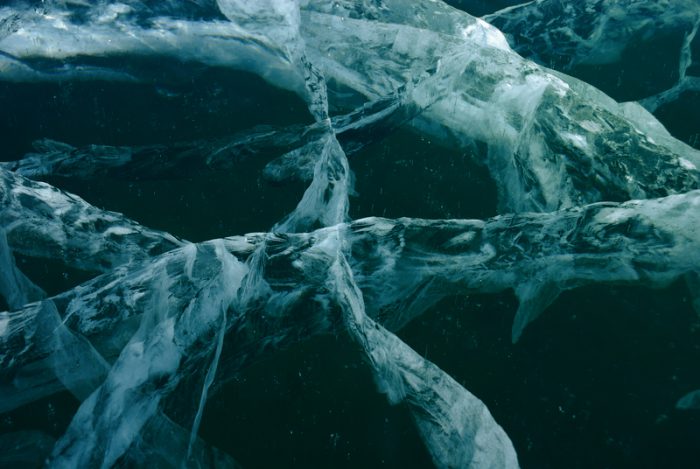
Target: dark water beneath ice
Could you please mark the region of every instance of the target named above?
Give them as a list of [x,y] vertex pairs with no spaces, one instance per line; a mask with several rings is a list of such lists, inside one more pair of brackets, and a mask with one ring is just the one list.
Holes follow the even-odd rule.
[[[510,327],[518,303],[510,293],[447,298],[397,334],[482,399],[513,441],[523,468],[584,468],[695,467],[700,459],[700,413],[675,411],[675,400],[690,390],[700,388],[700,322],[693,312],[685,284],[677,283],[661,290],[624,287],[591,287],[565,293],[527,331],[517,346],[510,343]],[[345,336],[315,338],[249,368],[208,402],[200,433],[208,441],[235,456],[246,467],[430,467],[430,460],[403,407],[391,407],[376,390],[360,353]],[[280,125],[311,122],[303,101],[248,74],[210,70],[165,90],[154,86],[97,82],[33,85],[0,83],[0,101],[7,112],[0,113],[4,159],[16,159],[29,149],[32,139],[47,137],[77,145],[91,143],[134,145],[223,136],[261,124]],[[243,160],[235,171],[178,175],[169,179],[80,181],[52,178],[50,182],[102,208],[118,211],[147,225],[193,241],[268,229],[294,208],[304,189],[303,183],[271,184],[260,177],[267,156]],[[404,128],[349,158],[357,179],[357,196],[351,199],[351,216],[409,216],[429,218],[485,218],[496,214],[495,188],[486,171],[469,155],[442,147]],[[63,433],[79,403],[67,394],[60,394],[9,413],[0,420],[0,432],[39,428],[57,437]],[[87,278],[85,273],[64,270],[52,263],[19,259],[24,272],[51,293],[57,293]],[[685,139],[683,123],[696,117],[668,110],[668,120]]]

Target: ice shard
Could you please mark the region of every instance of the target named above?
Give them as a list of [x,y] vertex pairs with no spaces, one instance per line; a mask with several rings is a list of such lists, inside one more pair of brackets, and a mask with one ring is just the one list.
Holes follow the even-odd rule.
[[495,421],[484,404],[436,366],[419,355],[393,334],[367,316],[359,288],[354,283],[350,267],[340,252],[336,252],[336,259],[330,267],[329,285],[343,314],[343,320],[353,338],[359,343],[372,367],[378,386],[394,404],[406,402],[436,466],[440,468],[463,467],[492,467],[515,468],[519,467],[512,443],[503,430]]
[[5,231],[9,248],[14,252],[31,257],[48,258],[60,260],[69,266],[88,271],[101,272],[129,262],[141,260],[183,245],[181,241],[169,234],[149,229],[117,213],[100,210],[77,196],[61,191],[45,183],[32,181],[4,170],[0,170],[0,221]]
[[182,311],[169,309],[167,301],[155,301],[141,320],[140,327],[124,348],[103,383],[83,402],[66,433],[58,442],[51,457],[50,465],[57,467],[72,467],[85,464],[111,467],[132,444],[147,421],[155,415],[162,396],[172,390],[182,376],[177,370],[189,361],[208,354],[208,350],[193,349],[226,319],[228,309],[235,297],[245,271],[244,266],[229,254],[220,243],[212,246],[218,266],[209,266],[212,276]]

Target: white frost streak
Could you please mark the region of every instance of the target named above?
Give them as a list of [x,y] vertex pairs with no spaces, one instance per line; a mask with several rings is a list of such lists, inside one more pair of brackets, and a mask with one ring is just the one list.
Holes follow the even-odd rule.
[[437,468],[486,468],[495,467],[510,469],[519,467],[516,454],[512,444],[503,430],[494,420],[484,404],[436,366],[419,355],[393,334],[367,316],[361,292],[354,282],[351,269],[342,254],[338,254],[331,267],[329,281],[342,311],[344,321],[353,338],[362,348],[371,364],[379,389],[387,395],[391,403],[396,404],[403,402],[407,404]]
[[507,51],[511,50],[505,37],[501,31],[482,20],[477,18],[476,22],[464,28],[462,32],[462,37],[476,42]]

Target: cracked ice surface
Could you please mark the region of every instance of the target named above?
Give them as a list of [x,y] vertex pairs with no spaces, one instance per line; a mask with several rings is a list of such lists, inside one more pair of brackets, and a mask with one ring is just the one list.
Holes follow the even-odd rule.
[[[516,51],[524,56],[541,64],[586,80],[600,87],[618,100],[637,100],[652,113],[669,104],[684,105],[682,97],[700,91],[700,81],[697,33],[700,22],[700,9],[694,0],[679,0],[656,2],[589,0],[578,2],[564,2],[556,0],[537,0],[486,15],[484,19],[503,31]],[[690,142],[696,146],[699,130],[695,125]]]
[[[123,68],[106,58],[174,59],[247,71],[301,96],[314,122],[283,128],[258,128],[222,139],[156,143],[147,146],[77,145],[46,139],[35,142],[35,152],[0,167],[0,290],[12,311],[0,313],[0,411],[8,412],[66,389],[81,405],[47,457],[49,467],[109,467],[123,463],[176,465],[233,466],[236,462],[197,437],[206,401],[242,370],[313,336],[347,334],[390,403],[406,407],[435,467],[518,467],[514,444],[480,399],[395,334],[447,295],[513,291],[520,303],[510,332],[514,342],[563,291],[591,284],[625,284],[661,287],[683,277],[697,296],[700,244],[700,153],[672,137],[655,118],[638,104],[620,104],[582,81],[538,66],[512,51],[499,29],[437,1],[291,1],[144,2],[14,2],[0,9],[0,64],[6,81],[100,80],[149,81],[155,78],[137,67]],[[33,178],[55,176],[87,181],[98,175],[131,179],[206,170],[235,171],[242,157],[275,153],[263,171],[269,180],[298,179],[309,183],[297,206],[268,232],[229,237],[195,244],[149,228]],[[486,220],[349,219],[353,155],[403,124],[450,147],[466,150],[488,169],[498,189],[500,215]],[[49,299],[22,272],[12,254],[58,260],[66,266],[103,274]],[[678,402],[678,408],[696,408],[696,395],[691,393]],[[506,18],[522,10],[514,7],[486,19]],[[687,51],[680,62],[684,77],[692,59]],[[578,60],[583,46],[575,42],[570,60]],[[698,23],[682,43],[688,51]],[[608,30],[597,24],[596,39]],[[31,436],[45,448],[45,436]],[[186,400],[174,416],[168,412]]]
[[[642,38],[646,40],[670,32],[681,33],[681,37],[692,35],[700,15],[696,2],[680,0],[657,2],[590,0],[575,3],[552,0],[538,0],[511,7],[488,15],[483,18],[500,29],[512,40],[514,48],[523,55],[557,70],[570,71],[580,64],[595,65],[618,63],[626,49],[634,46],[634,40]],[[648,86],[655,86],[654,82],[644,84]],[[651,63],[642,66],[650,67]]]
[[[297,91],[310,102],[312,113],[322,119],[327,101],[337,108],[355,107],[355,102],[382,98],[407,86],[408,102],[423,111],[413,125],[426,132],[467,147],[481,141],[487,145],[483,157],[499,187],[502,211],[548,210],[603,200],[656,197],[697,188],[697,173],[684,171],[686,161],[699,166],[699,154],[674,141],[658,142],[625,114],[625,108],[578,81],[552,73],[520,58],[509,49],[502,33],[487,24],[437,2],[420,2],[407,7],[404,2],[384,2],[382,8],[368,4],[309,2],[302,5],[297,45],[282,47],[274,35],[264,41],[248,30],[250,24],[213,22],[207,30],[202,23],[158,17],[151,20],[148,29],[125,18],[106,25],[78,24],[62,18],[60,29],[55,25],[58,15],[29,15],[24,28],[2,40],[0,47],[10,55],[30,61],[36,58],[48,58],[49,62],[68,57],[80,63],[82,55],[155,54],[254,71],[276,84]],[[332,85],[327,98],[319,83],[321,71]],[[90,49],[80,48],[73,43],[83,37],[92,37]],[[248,43],[245,54],[259,54],[243,62],[237,49]],[[62,45],[59,52],[39,46],[48,40]],[[202,42],[210,45],[214,39],[224,41],[219,48],[194,47]],[[179,28],[176,40],[169,37],[171,28]],[[298,55],[298,67],[289,64]],[[43,39],[25,39],[30,35]]]
[[[698,259],[688,253],[698,252],[698,192],[684,195],[622,204],[605,203],[548,214],[504,216],[485,221],[446,221],[366,219],[301,235],[256,234],[192,245],[165,254],[145,266],[124,267],[53,299],[65,328],[40,332],[47,310],[57,310],[51,303],[39,303],[5,315],[2,362],[9,374],[20,377],[23,369],[65,363],[53,355],[64,353],[52,336],[63,332],[95,342],[97,359],[112,363],[109,378],[98,388],[105,407],[116,397],[138,407],[138,402],[122,395],[121,386],[145,386],[151,379],[175,380],[148,400],[149,405],[162,399],[187,369],[198,369],[188,361],[210,361],[215,343],[188,353],[182,348],[225,325],[227,339],[234,344],[219,366],[230,373],[303,336],[302,332],[324,333],[347,322],[369,356],[381,387],[395,403],[407,398],[420,416],[429,411],[442,426],[455,421],[455,416],[440,409],[441,404],[421,389],[425,374],[441,374],[386,330],[367,325],[362,296],[374,306],[367,313],[390,328],[397,329],[441,297],[455,291],[475,292],[514,289],[522,302],[513,327],[514,339],[561,291],[590,283],[605,282],[663,285],[697,268]],[[474,432],[501,433],[487,415],[468,417],[482,405],[446,376],[432,381],[433,390],[466,413],[460,419]],[[117,421],[100,423],[104,431],[90,430],[105,441],[76,449],[75,461],[95,461],[107,447],[126,443],[111,442],[111,431],[122,417],[139,428],[155,408],[144,408],[130,419],[119,406],[108,414]],[[447,440],[429,424],[419,422],[438,463],[465,440]],[[224,284],[238,286],[251,265],[265,274],[245,286],[261,296],[251,305],[233,299]],[[19,405],[30,391],[33,399],[62,387],[57,382],[40,382],[32,388],[5,389],[4,405]],[[92,382],[103,369],[85,366],[78,377],[67,376],[60,366],[55,372],[61,382]],[[304,316],[291,320],[284,313],[311,296],[317,304]],[[502,450],[490,443],[487,453],[474,458],[512,458],[508,442]],[[261,325],[274,332],[266,337],[246,337],[247,323]],[[120,368],[130,367],[127,384],[119,378]],[[142,377],[132,375],[139,362],[147,366]],[[221,304],[228,304],[226,317],[215,318]],[[252,262],[262,246],[264,263]],[[531,285],[521,283],[522,278],[536,278]],[[96,403],[91,400],[86,406],[93,413]],[[295,294],[290,284],[306,293]],[[85,431],[84,423],[74,431]]]
[[104,272],[121,264],[144,259],[180,246],[183,242],[166,233],[148,229],[117,213],[107,212],[92,206],[77,196],[59,190],[45,183],[32,181],[4,170],[0,175],[0,218],[10,250],[27,256],[57,259],[70,266],[90,271]]

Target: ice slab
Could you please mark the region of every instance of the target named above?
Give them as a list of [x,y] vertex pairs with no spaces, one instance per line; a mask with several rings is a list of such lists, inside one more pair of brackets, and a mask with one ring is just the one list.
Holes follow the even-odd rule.
[[[325,285],[328,266],[327,246],[341,246],[362,294],[369,317],[390,330],[397,330],[441,298],[458,291],[463,293],[515,290],[522,302],[513,338],[561,291],[593,283],[623,283],[661,286],[697,270],[697,232],[700,195],[697,191],[661,199],[629,202],[621,204],[603,203],[551,213],[501,216],[488,220],[437,220],[368,218],[306,234],[254,234],[175,249],[145,265],[124,266],[55,298],[62,321],[74,333],[86,338],[109,363],[113,362],[139,327],[146,327],[142,315],[156,307],[182,311],[217,271],[217,251],[224,248],[253,272],[241,280],[244,287],[238,297],[241,304],[252,309],[249,315],[240,314],[231,319],[229,330],[247,331],[247,320],[264,322],[270,337],[238,337],[231,356],[225,358],[238,366],[259,358],[257,354],[302,338],[307,333],[325,333],[333,329],[335,320],[309,306],[307,314],[288,318],[285,313],[313,297],[312,292]],[[17,372],[43,360],[48,352],[45,341],[33,339],[42,308],[31,306],[2,316],[3,329],[0,359],[5,369]]]
[[26,256],[61,260],[67,265],[81,270],[103,272],[122,264],[138,261],[183,245],[184,242],[166,233],[147,228],[117,213],[98,209],[77,196],[62,191],[42,182],[35,182],[0,168],[0,222],[6,234],[9,247],[12,251]]
[[[487,145],[486,163],[499,187],[502,212],[551,210],[601,201],[664,196],[698,188],[698,174],[685,163],[700,164],[698,153],[672,141],[657,142],[627,118],[622,107],[592,87],[554,73],[520,57],[508,47],[501,32],[486,23],[439,2],[393,0],[382,4],[310,1],[301,3],[299,12],[291,14],[293,2],[282,2],[279,12],[255,19],[245,17],[246,7],[240,2],[229,1],[219,4],[229,21],[207,17],[197,21],[180,18],[176,7],[165,17],[131,6],[141,16],[150,14],[149,21],[135,21],[132,14],[120,13],[109,22],[81,21],[77,8],[55,4],[44,12],[22,12],[19,29],[0,41],[0,49],[27,64],[42,58],[61,60],[70,56],[74,65],[92,56],[167,56],[207,64],[249,70],[306,98],[318,122],[324,121],[330,102],[334,108],[355,107],[357,100],[377,100],[407,87],[411,102],[423,112],[413,125],[437,138],[455,137],[470,146],[479,141]],[[279,17],[285,31],[270,31],[269,22]],[[329,93],[325,93],[326,83],[332,84]],[[7,15],[20,13],[10,8]]]

